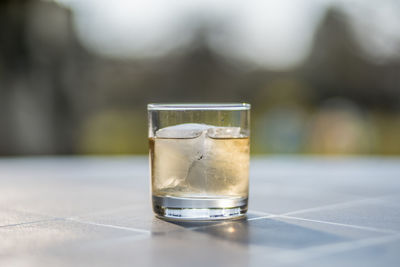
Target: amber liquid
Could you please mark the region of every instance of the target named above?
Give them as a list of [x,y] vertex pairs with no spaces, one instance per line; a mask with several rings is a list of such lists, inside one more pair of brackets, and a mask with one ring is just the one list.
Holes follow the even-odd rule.
[[152,179],[152,187],[153,195],[160,196],[189,197],[199,198],[203,197],[222,198],[230,197],[247,198],[248,194],[249,150],[249,138],[212,138],[204,136],[188,139],[164,138],[150,138],[151,175]]

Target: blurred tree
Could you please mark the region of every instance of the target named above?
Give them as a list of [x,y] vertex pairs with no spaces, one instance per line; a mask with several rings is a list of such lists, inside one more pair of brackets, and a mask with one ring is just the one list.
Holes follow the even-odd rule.
[[70,11],[59,6],[53,2],[30,0],[2,0],[0,4],[0,120],[1,127],[0,136],[0,154],[31,154],[54,153],[73,153],[77,126],[84,110],[82,106],[83,98],[81,93],[83,72],[89,55],[78,44],[72,25],[72,15]]
[[330,8],[328,11],[315,36],[313,49],[310,56],[303,66],[300,70],[301,76],[305,78],[315,90],[315,94],[318,102],[327,98],[339,96],[350,99],[356,102],[366,108],[376,108],[394,111],[399,109],[400,97],[400,91],[397,89],[400,84],[400,61],[388,63],[383,65],[369,61],[367,55],[363,54],[350,31],[350,26],[346,17],[342,12],[335,8]]

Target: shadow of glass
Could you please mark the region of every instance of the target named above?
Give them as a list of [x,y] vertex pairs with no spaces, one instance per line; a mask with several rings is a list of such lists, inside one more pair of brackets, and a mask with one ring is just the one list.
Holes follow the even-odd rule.
[[192,229],[205,227],[221,225],[228,224],[234,222],[243,222],[247,220],[247,218],[243,217],[245,218],[240,218],[235,220],[217,221],[171,221],[166,220],[168,222],[181,227],[188,229]]
[[330,233],[298,225],[294,223],[290,223],[274,218],[269,218],[250,221],[246,218],[240,220],[219,222],[187,222],[169,221],[169,223],[186,229],[192,231],[230,242],[234,242],[243,245],[254,245],[290,249],[297,249],[310,247],[346,241],[348,238]]

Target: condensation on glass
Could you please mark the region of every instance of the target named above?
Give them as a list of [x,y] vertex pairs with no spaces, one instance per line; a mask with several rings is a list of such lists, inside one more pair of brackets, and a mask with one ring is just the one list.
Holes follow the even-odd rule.
[[153,209],[157,216],[165,218],[180,220],[213,220],[239,218],[245,215],[247,210],[248,196],[249,172],[250,104],[242,103],[225,103],[221,104],[148,104],[151,182]]

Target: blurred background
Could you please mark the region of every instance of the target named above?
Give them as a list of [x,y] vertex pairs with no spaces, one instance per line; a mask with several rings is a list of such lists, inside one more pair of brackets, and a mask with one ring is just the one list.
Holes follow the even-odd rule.
[[146,104],[152,102],[248,102],[252,104],[252,153],[351,154],[400,155],[400,2],[396,0],[369,1],[365,0],[267,0],[229,1],[193,0],[189,1],[167,0],[64,0],[50,1],[28,0],[0,0],[0,155],[73,154],[147,154],[147,121]]

